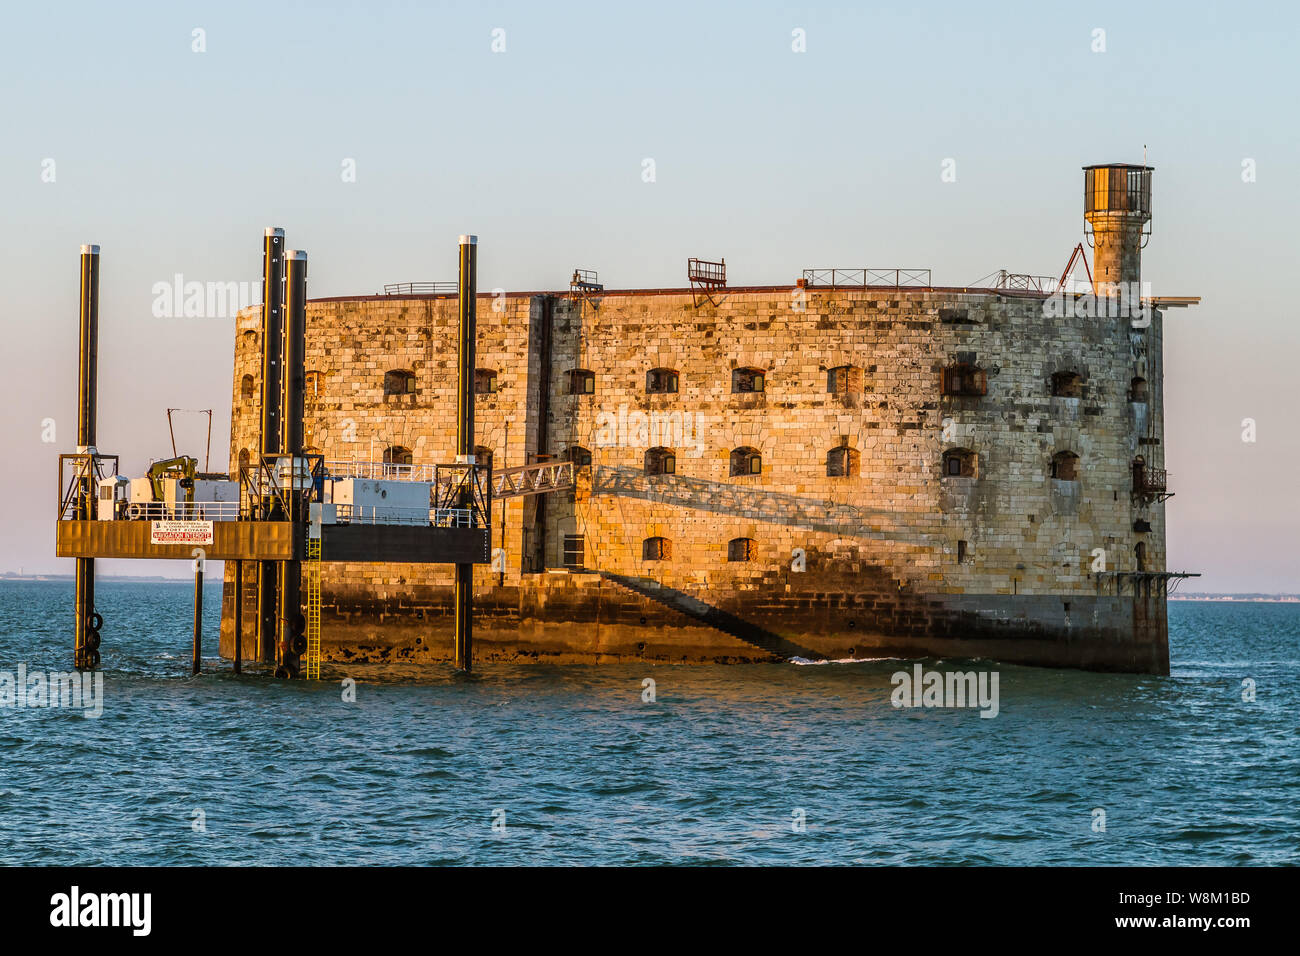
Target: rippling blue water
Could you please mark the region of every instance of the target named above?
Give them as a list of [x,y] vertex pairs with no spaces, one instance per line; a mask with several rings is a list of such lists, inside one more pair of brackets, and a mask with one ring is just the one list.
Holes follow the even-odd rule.
[[[1000,667],[1001,714],[982,720],[976,710],[896,709],[889,702],[896,662],[811,666],[485,666],[468,680],[446,670],[415,680],[376,667],[327,668],[324,681],[284,683],[259,675],[232,676],[229,663],[211,656],[199,678],[189,672],[190,585],[100,583],[98,601],[104,617],[105,711],[98,721],[58,709],[0,709],[0,864],[305,864],[546,863],[1295,864],[1300,842],[1300,766],[1296,738],[1300,677],[1300,606],[1171,603],[1172,677],[1159,678]],[[0,670],[67,668],[70,660],[70,583],[0,583]],[[356,703],[342,701],[340,679],[358,680]],[[216,588],[206,598],[211,635],[218,624]],[[1256,681],[1258,701],[1242,702],[1242,679]],[[641,702],[644,677],[656,681],[656,703]],[[1106,832],[1093,832],[1093,808],[1106,810]],[[806,813],[806,831],[792,832],[795,809]],[[504,810],[505,834],[491,830],[495,810]]]

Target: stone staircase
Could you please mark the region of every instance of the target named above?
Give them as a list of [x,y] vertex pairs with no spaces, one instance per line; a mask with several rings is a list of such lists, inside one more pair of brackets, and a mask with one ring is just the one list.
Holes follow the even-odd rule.
[[811,660],[821,659],[821,655],[793,643],[781,636],[679,590],[663,586],[650,579],[600,571],[601,577],[621,587],[708,626],[721,631],[784,660],[799,657]]

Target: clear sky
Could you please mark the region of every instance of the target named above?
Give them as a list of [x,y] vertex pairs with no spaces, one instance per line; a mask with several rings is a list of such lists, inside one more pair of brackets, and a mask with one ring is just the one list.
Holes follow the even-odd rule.
[[[51,3],[6,4],[0,34],[0,302],[3,335],[0,571],[70,571],[53,553],[56,454],[74,447],[78,245],[103,246],[99,441],[133,475],[170,451],[164,408],[215,408],[214,468],[227,461],[233,319],[155,317],[153,285],[181,273],[188,281],[257,282],[263,226],[285,226],[290,247],[309,249],[311,295],[373,293],[387,282],[454,278],[457,234],[480,235],[480,288],[564,288],[573,267],[595,268],[610,287],[681,285],[687,256],[726,257],[732,283],[788,283],[806,267],[928,266],[937,284],[966,284],[996,270],[1056,274],[1082,234],[1081,165],[1147,159],[1155,166],[1153,234],[1142,267],[1156,294],[1203,295],[1201,307],[1168,313],[1166,335],[1167,462],[1176,496],[1168,503],[1170,568],[1205,571],[1193,590],[1300,590],[1294,491],[1300,460],[1293,420],[1300,384],[1295,282],[1300,197],[1296,46],[1300,16],[1294,3],[924,3],[874,4],[658,3]],[[181,419],[181,451],[202,451],[201,418]],[[158,573],[160,566],[116,564],[106,572]],[[1257,441],[1242,442],[1242,419],[1257,422]],[[41,441],[52,417],[58,441]]]

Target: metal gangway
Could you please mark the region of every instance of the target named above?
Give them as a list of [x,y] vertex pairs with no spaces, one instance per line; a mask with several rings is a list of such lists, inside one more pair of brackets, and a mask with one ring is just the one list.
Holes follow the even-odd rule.
[[492,496],[494,500],[534,495],[570,489],[574,486],[574,461],[554,461],[537,463],[496,470],[492,473]]
[[[462,466],[442,464],[399,464],[386,462],[326,460],[324,474],[329,478],[349,477],[404,481],[431,482],[435,487],[435,499],[449,503],[455,496],[450,491],[451,486],[463,481]],[[521,466],[490,470],[493,500],[534,495],[570,489],[574,486],[575,465],[571,460],[537,462]],[[352,518],[363,518],[362,509],[358,509]]]

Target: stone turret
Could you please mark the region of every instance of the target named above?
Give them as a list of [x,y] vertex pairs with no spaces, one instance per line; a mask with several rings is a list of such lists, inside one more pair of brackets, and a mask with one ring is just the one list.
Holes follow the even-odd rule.
[[1127,164],[1104,164],[1084,167],[1085,179],[1084,187],[1085,221],[1090,228],[1094,248],[1093,291],[1099,296],[1110,296],[1117,285],[1130,290],[1141,280],[1141,251],[1149,234],[1152,167]]

